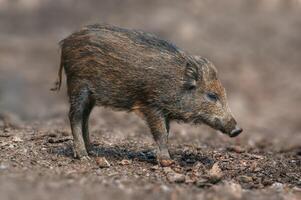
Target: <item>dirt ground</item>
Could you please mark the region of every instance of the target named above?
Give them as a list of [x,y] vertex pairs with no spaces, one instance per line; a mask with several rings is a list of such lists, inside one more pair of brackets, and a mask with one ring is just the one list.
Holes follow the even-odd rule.
[[[133,131],[131,127],[135,126],[135,120],[139,121],[138,117],[129,115],[132,121],[127,124],[114,130],[114,126],[103,126],[93,130],[93,148],[91,152],[91,161],[81,161],[73,158],[72,141],[68,127],[57,121],[48,121],[47,124],[37,123],[16,128],[12,127],[1,127],[0,134],[1,139],[0,188],[1,199],[121,199],[258,199],[300,199],[301,173],[301,147],[277,151],[270,147],[271,143],[263,142],[253,145],[240,145],[239,141],[227,142],[228,138],[213,132],[211,137],[201,141],[197,134],[178,133],[171,135],[170,142],[171,155],[176,161],[175,165],[163,168],[158,165],[155,158],[155,146],[149,133],[141,127],[138,131]],[[105,120],[118,124],[119,120],[109,117]],[[120,114],[119,119],[129,118],[125,114]],[[103,163],[101,158],[106,158],[110,164]],[[102,111],[104,116],[108,116],[108,111]]]
[[[87,1],[67,0],[58,1],[44,0],[22,0],[16,1],[0,0],[0,186],[0,200],[107,199],[235,199],[260,200],[270,199],[297,200],[301,199],[301,113],[300,105],[301,97],[301,55],[301,6],[299,0],[248,1],[234,0],[222,2],[215,0],[208,1],[154,0],[120,0],[105,1],[91,0]],[[93,111],[90,122],[92,141],[91,160],[81,161],[73,158],[72,139],[67,115],[68,107],[65,84],[58,94],[49,91],[56,78],[59,60],[58,42],[73,31],[84,25],[103,22],[129,28],[140,29],[154,33],[173,42],[181,48],[193,54],[205,56],[214,62],[218,69],[220,78],[227,90],[230,107],[244,132],[238,138],[230,138],[205,126],[172,123],[169,144],[171,156],[176,161],[173,166],[164,168],[158,166],[155,156],[156,146],[144,122],[133,113],[116,112],[108,109],[98,108]],[[104,162],[105,157],[109,163]]]

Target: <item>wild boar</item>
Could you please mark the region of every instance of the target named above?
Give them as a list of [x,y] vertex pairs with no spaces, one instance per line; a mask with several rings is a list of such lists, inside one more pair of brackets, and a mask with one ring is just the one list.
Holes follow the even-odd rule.
[[67,78],[68,95],[70,100],[70,109],[69,116],[74,142],[74,155],[79,158],[88,158],[88,152],[90,145],[88,123],[90,113],[94,106],[102,106],[124,111],[137,111],[143,115],[158,146],[157,159],[163,165],[168,165],[172,163],[168,149],[169,124],[173,120],[189,123],[199,124],[204,123],[215,129],[234,137],[242,132],[232,115],[227,102],[226,92],[217,75],[217,71],[213,64],[205,58],[198,56],[191,56],[181,50],[171,43],[161,39],[152,34],[135,30],[131,30],[109,25],[101,25],[97,24],[88,26],[72,34],[60,42],[61,48],[61,62],[57,81],[54,90],[60,90],[63,67]]

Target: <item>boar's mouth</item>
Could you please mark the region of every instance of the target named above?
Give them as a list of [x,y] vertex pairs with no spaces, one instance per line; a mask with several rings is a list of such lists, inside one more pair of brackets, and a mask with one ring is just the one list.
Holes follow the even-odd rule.
[[239,135],[243,130],[236,125],[232,128],[227,127],[223,125],[223,123],[217,118],[212,119],[214,120],[209,120],[208,118],[202,119],[204,118],[198,118],[192,121],[194,122],[192,123],[197,124],[201,124],[203,123],[211,127],[212,128],[221,132],[224,134],[228,135],[230,137],[235,137]]
[[226,130],[222,124],[221,121],[216,118],[212,119],[214,120],[208,120],[211,118],[196,117],[198,118],[194,118],[192,121],[193,124],[199,125],[204,123],[205,124],[216,130],[218,130],[225,134],[228,134]]
[[235,124],[237,123],[235,121],[234,127],[230,126],[224,126],[224,124],[217,118],[213,118],[213,120],[210,120],[210,118],[197,117],[192,120],[192,123],[198,125],[203,123],[211,127],[212,128],[221,132],[224,134],[226,134],[230,137],[235,137],[239,135],[243,130]]
[[229,134],[229,133],[223,125],[221,121],[217,118],[215,118],[213,126],[210,126],[213,128],[220,131],[225,134]]

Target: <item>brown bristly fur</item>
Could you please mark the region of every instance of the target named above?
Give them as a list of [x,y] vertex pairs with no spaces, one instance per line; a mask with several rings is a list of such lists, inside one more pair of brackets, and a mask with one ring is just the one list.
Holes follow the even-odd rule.
[[70,110],[69,115],[74,142],[75,155],[81,158],[88,155],[87,149],[90,145],[88,126],[89,114],[95,105],[139,113],[146,121],[158,146],[158,160],[170,160],[167,144],[169,129],[169,124],[171,120],[196,123],[205,123],[226,133],[230,133],[235,127],[236,123],[228,107],[225,91],[217,76],[217,70],[210,61],[199,56],[191,56],[174,45],[151,34],[140,31],[125,29],[114,26],[97,24],[88,26],[72,34],[61,42],[61,60],[57,82],[52,90],[57,91],[61,88],[62,72],[64,67],[67,80],[68,95],[70,100]]

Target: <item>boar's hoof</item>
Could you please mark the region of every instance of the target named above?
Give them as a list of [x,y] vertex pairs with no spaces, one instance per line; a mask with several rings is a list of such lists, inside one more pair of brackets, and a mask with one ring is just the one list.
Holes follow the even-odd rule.
[[158,149],[157,154],[157,160],[159,164],[163,167],[167,167],[172,165],[173,163],[174,165],[174,161],[171,159],[168,149],[164,148],[160,149],[162,150]]
[[84,157],[89,157],[87,152],[85,148],[81,149],[77,148],[74,148],[74,157],[80,159],[80,160],[85,159],[87,159]]
[[91,161],[91,158],[88,156],[83,156],[79,158],[81,159],[80,160],[84,162]]
[[159,159],[158,161],[161,166],[164,167],[168,167],[174,164],[176,162],[174,160],[168,159]]

